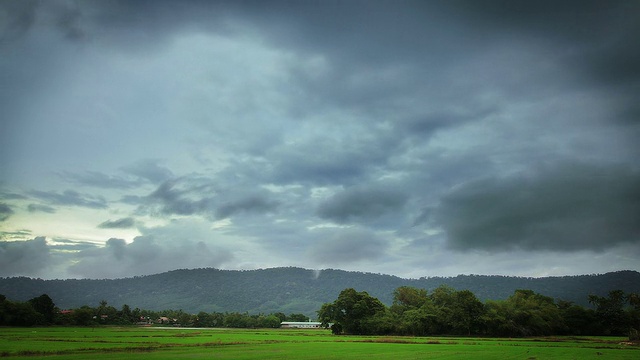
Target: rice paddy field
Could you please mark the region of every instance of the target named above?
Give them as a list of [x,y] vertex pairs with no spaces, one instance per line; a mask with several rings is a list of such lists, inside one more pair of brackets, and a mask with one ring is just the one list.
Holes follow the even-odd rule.
[[578,359],[640,359],[640,345],[627,343],[625,338],[603,337],[506,338],[422,337],[338,336],[332,335],[329,330],[263,329],[202,329],[135,327],[105,327],[87,328],[65,327],[48,327],[44,328],[0,328],[0,356],[7,358],[50,359],[261,359],[457,359]]

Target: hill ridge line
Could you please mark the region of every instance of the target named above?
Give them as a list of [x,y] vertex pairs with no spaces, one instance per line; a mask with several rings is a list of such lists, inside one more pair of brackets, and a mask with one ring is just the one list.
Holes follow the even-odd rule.
[[126,304],[134,308],[153,310],[180,309],[191,313],[204,312],[301,313],[311,316],[325,303],[333,301],[344,288],[353,288],[359,291],[366,291],[386,304],[392,304],[394,290],[401,286],[410,286],[430,291],[441,285],[446,285],[458,290],[470,290],[481,300],[504,300],[517,289],[528,289],[552,298],[569,301],[588,307],[588,295],[606,296],[610,290],[640,293],[640,273],[632,270],[623,270],[601,274],[560,276],[535,278],[498,275],[458,275],[454,277],[426,277],[409,279],[391,275],[331,269],[318,270],[295,267],[278,267],[264,269],[242,270],[227,270],[212,268],[180,269],[156,274],[117,279],[61,279],[47,280],[22,277],[0,278],[0,293],[11,300],[24,301],[47,293],[59,308],[75,308],[83,305],[96,306],[103,300],[116,307]]

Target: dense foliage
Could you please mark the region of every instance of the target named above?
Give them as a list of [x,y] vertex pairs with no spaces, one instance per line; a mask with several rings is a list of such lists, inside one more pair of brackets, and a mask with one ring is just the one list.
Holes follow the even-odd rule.
[[119,309],[109,305],[104,299],[96,308],[85,305],[75,309],[59,310],[48,295],[44,294],[26,302],[10,301],[4,295],[0,295],[0,326],[68,325],[83,326],[110,325],[144,325],[148,324],[182,326],[207,327],[252,328],[279,328],[282,321],[298,321],[302,322],[311,320],[305,315],[298,313],[286,315],[280,312],[267,315],[231,312],[224,313],[216,312],[212,313],[200,312],[196,314],[190,314],[180,310],[168,310],[158,311],[142,310],[138,308],[132,309],[126,304]]
[[312,317],[323,303],[333,301],[344,288],[358,288],[377,298],[388,307],[392,304],[394,290],[403,286],[425,289],[432,291],[441,285],[447,285],[457,290],[469,289],[480,301],[505,300],[517,289],[528,289],[555,299],[563,299],[582,306],[589,306],[588,295],[607,296],[609,291],[619,289],[627,293],[640,293],[640,272],[626,271],[597,275],[533,278],[497,276],[462,275],[448,278],[438,277],[426,277],[418,279],[405,279],[388,275],[332,270],[315,271],[297,268],[273,268],[260,270],[240,271],[209,269],[178,270],[155,275],[109,280],[45,280],[22,277],[0,278],[0,293],[13,300],[26,301],[42,294],[49,294],[60,308],[78,308],[85,304],[98,304],[102,299],[119,308],[125,304],[135,304],[139,307],[152,310],[181,309],[190,313],[206,312],[273,313],[302,313]]
[[326,326],[330,326],[335,334],[389,334],[423,336],[428,335],[475,335],[509,337],[556,335],[634,335],[640,327],[640,298],[638,294],[626,294],[620,290],[611,291],[606,297],[594,295],[588,296],[595,309],[587,308],[565,301],[558,301],[530,290],[517,290],[505,300],[488,300],[484,304],[469,290],[456,290],[447,286],[440,286],[429,293],[423,289],[404,286],[395,289],[393,305],[387,307],[366,292],[358,292],[351,288],[343,290],[334,302],[323,304],[318,313],[319,320]]
[[46,325],[52,323],[55,312],[55,306],[49,296],[44,294],[27,302],[16,302],[8,300],[4,295],[0,295],[0,325],[19,326]]
[[[607,296],[588,295],[592,308],[586,308],[567,301],[558,301],[530,290],[517,290],[505,300],[488,300],[483,303],[470,290],[456,290],[444,284],[432,291],[406,286],[398,287],[393,293],[393,304],[388,306],[366,292],[349,288],[342,290],[335,301],[323,304],[317,312],[319,321],[337,334],[386,334],[419,336],[432,335],[474,335],[507,337],[561,335],[622,335],[637,336],[637,331],[640,327],[640,295],[619,290],[610,291]],[[180,326],[244,328],[279,328],[282,321],[308,321],[309,317],[300,313],[285,314],[281,312],[252,314],[236,312],[200,312],[193,314],[179,310],[167,310],[159,311],[132,309],[126,304],[117,309],[103,299],[96,308],[85,305],[74,309],[60,310],[48,295],[43,294],[24,302],[8,300],[4,295],[0,295],[0,326],[69,325],[87,326],[108,325],[158,324]]]
[[376,327],[373,323],[376,316],[385,311],[385,306],[377,298],[371,297],[367,292],[358,292],[350,288],[341,292],[337,300],[332,303],[325,303],[318,312],[319,318],[322,323],[326,325],[330,322],[333,322],[332,331],[337,334],[344,332],[351,334],[366,334],[375,332]]

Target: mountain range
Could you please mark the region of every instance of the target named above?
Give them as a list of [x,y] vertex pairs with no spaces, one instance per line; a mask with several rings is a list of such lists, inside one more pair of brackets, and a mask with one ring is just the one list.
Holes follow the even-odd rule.
[[588,306],[588,295],[606,296],[610,290],[640,293],[640,273],[636,271],[621,271],[602,274],[537,278],[482,275],[460,275],[453,277],[424,277],[417,279],[407,279],[389,275],[338,270],[333,269],[315,270],[291,267],[252,270],[221,270],[212,268],[175,270],[159,274],[118,279],[82,279],[48,280],[20,277],[0,278],[0,292],[10,300],[25,301],[43,294],[49,295],[60,309],[76,308],[85,305],[96,307],[103,299],[116,308],[126,304],[133,308],[153,310],[179,309],[191,313],[204,312],[301,313],[314,318],[321,304],[334,301],[343,289],[350,288],[367,292],[389,306],[393,300],[393,291],[400,286],[410,286],[430,291],[441,285],[447,285],[457,290],[469,289],[482,301],[507,299],[516,289],[529,289],[558,300],[570,301],[583,306]]

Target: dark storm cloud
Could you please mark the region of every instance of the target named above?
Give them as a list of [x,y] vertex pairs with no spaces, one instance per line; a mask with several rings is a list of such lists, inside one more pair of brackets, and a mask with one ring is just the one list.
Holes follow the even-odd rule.
[[7,20],[0,23],[0,44],[11,42],[16,42],[30,33],[35,27],[42,26],[52,29],[66,39],[72,41],[87,40],[86,25],[92,21],[86,17],[91,17],[93,5],[88,3],[83,4],[78,2],[68,1],[4,0],[0,3],[0,19]]
[[73,206],[85,207],[99,209],[103,209],[107,207],[107,203],[105,199],[100,196],[95,196],[86,194],[82,194],[73,190],[67,190],[61,193],[53,191],[44,191],[34,190],[29,192],[30,195],[54,205]]
[[368,59],[369,63],[376,64],[410,58],[418,54],[425,54],[428,49],[441,51],[456,45],[442,28],[448,24],[441,16],[438,3],[406,2],[401,6],[393,2],[379,1],[352,1],[333,4],[301,2],[297,3],[281,2],[260,6],[245,7],[243,14],[261,25],[270,29],[278,41],[311,51],[329,52],[344,65],[359,59]]
[[122,239],[112,238],[107,241],[104,247],[84,250],[78,253],[76,257],[78,261],[70,267],[69,271],[76,276],[92,278],[109,278],[153,274],[180,268],[218,267],[222,263],[232,257],[228,251],[210,246],[201,241],[193,241],[186,239],[178,241],[170,241],[150,235],[136,237],[133,242],[128,244]]
[[[632,75],[636,80],[638,75],[637,48],[617,39],[633,40],[639,35],[640,27],[636,16],[640,6],[636,1],[495,1],[403,1],[399,3],[383,1],[353,1],[334,4],[279,1],[260,2],[144,1],[119,1],[78,3],[62,2],[5,1],[4,11],[8,14],[10,33],[23,34],[39,18],[47,19],[68,38],[100,38],[123,46],[160,44],[165,37],[190,27],[216,32],[233,32],[240,24],[244,27],[255,27],[275,44],[300,51],[329,54],[340,70],[331,78],[333,83],[346,84],[347,75],[365,62],[376,67],[390,63],[409,63],[432,66],[445,64],[454,59],[450,56],[460,52],[477,52],[492,39],[508,36],[513,33],[520,35],[530,34],[538,39],[572,45],[571,50],[579,49],[577,56],[589,56],[579,63],[591,63],[594,75],[606,76],[607,70]],[[335,86],[345,103],[370,102],[369,91],[340,91],[346,86]]]
[[516,248],[528,250],[550,250],[571,251],[584,249],[601,250],[625,243],[638,243],[640,231],[640,172],[614,166],[598,167],[579,164],[565,164],[556,167],[540,169],[535,173],[500,179],[496,178],[474,181],[458,187],[441,199],[441,204],[433,210],[431,219],[445,230],[450,246],[458,250],[481,249],[496,251],[506,251]]
[[27,206],[27,210],[32,213],[36,212],[55,213],[56,209],[50,206],[45,205],[41,204],[30,204]]
[[319,185],[338,184],[349,184],[363,179],[374,165],[384,164],[388,155],[382,143],[377,137],[370,138],[364,137],[357,139],[338,139],[328,136],[324,136],[299,145],[282,147],[269,156],[274,165],[273,172],[274,183],[298,183]]
[[376,260],[384,254],[388,246],[384,240],[373,232],[362,229],[338,229],[325,229],[315,230],[319,233],[314,235],[321,237],[309,248],[307,255],[316,263],[321,266],[343,265],[352,264],[356,262],[368,260]]
[[471,122],[478,122],[498,113],[501,109],[496,105],[484,105],[468,104],[457,106],[455,110],[446,111],[438,110],[431,112],[426,112],[417,116],[409,117],[405,119],[401,119],[396,125],[397,136],[402,139],[409,139],[420,142],[425,142],[439,130],[445,130]]
[[109,18],[105,10],[109,8],[106,4],[88,3],[82,3],[67,1],[48,1],[44,2],[35,0],[5,0],[0,2],[0,15],[8,21],[3,22],[2,36],[0,40],[16,40],[25,35],[34,27],[41,24],[54,28],[68,40],[81,40],[86,38],[84,26],[88,23],[100,23],[100,19]]
[[253,196],[231,202],[228,202],[218,207],[215,212],[216,218],[221,219],[227,218],[239,212],[246,212],[253,213],[251,212],[264,213],[274,210],[278,205],[278,203],[259,196]]
[[14,40],[24,35],[31,27],[34,23],[36,18],[36,8],[38,4],[38,0],[26,0],[22,1],[0,1],[0,19],[3,19],[0,23],[0,44],[5,43],[3,42]]
[[334,195],[319,206],[317,213],[321,218],[327,219],[341,224],[355,221],[370,220],[378,218],[386,214],[401,212],[404,205],[408,199],[407,195],[397,190],[380,187],[357,187],[344,190]]
[[[141,1],[122,1],[86,2],[64,1],[5,1],[0,3],[2,10],[13,20],[6,26],[11,40],[25,35],[36,25],[50,26],[66,39],[72,41],[93,41],[98,40],[124,47],[128,47],[135,44],[130,50],[138,51],[140,47],[151,48],[158,45],[163,38],[189,25],[198,25],[205,28],[223,30],[228,26],[220,18],[229,6],[225,6],[223,2],[212,2],[190,1],[179,2],[158,0],[153,2]],[[126,38],[132,44],[127,44]]]
[[44,237],[37,237],[33,239],[25,241],[0,241],[0,273],[3,276],[35,276],[41,273],[41,271],[47,267],[50,261],[50,257],[49,248]]
[[361,179],[366,172],[366,163],[359,161],[355,161],[347,155],[343,157],[337,158],[330,154],[318,152],[319,153],[300,153],[287,155],[288,159],[285,158],[279,159],[274,172],[274,176],[277,183],[309,183],[317,185],[323,185],[339,183],[348,183]]
[[606,30],[606,25],[611,25],[616,16],[624,15],[620,11],[631,10],[638,5],[633,1],[621,0],[623,1],[573,0],[558,1],[548,0],[531,1],[525,0],[490,0],[480,3],[472,1],[459,0],[445,1],[444,8],[460,16],[467,21],[487,31],[499,31],[506,29],[517,31],[538,32],[546,36],[576,41],[581,40],[590,41],[606,34],[601,30]]
[[[479,53],[496,40],[504,40],[510,33],[525,34],[540,34],[538,38],[562,49],[570,48],[554,55],[552,47],[547,62],[564,61],[575,70],[587,62],[594,76],[602,76],[606,72],[595,69],[629,69],[632,75],[640,66],[635,59],[638,47],[628,45],[636,36],[639,25],[632,15],[637,5],[630,1],[588,2],[572,2],[490,1],[477,4],[471,1],[439,2],[406,1],[399,4],[383,1],[356,1],[334,4],[275,2],[261,3],[184,1],[178,4],[172,1],[142,2],[112,1],[68,6],[66,18],[100,29],[100,34],[112,33],[113,41],[123,46],[134,44],[163,43],[163,39],[170,34],[194,27],[216,32],[232,28],[254,28],[275,45],[298,52],[322,55],[327,62],[326,73],[315,79],[312,72],[301,68],[292,84],[305,90],[300,102],[309,111],[315,111],[318,107],[333,106],[369,111],[406,105],[401,100],[418,96],[433,100],[433,95],[446,94],[450,85],[442,88],[442,81],[452,77],[447,74],[454,65]],[[623,52],[616,59],[628,62],[625,66],[597,65],[612,58],[609,53]],[[114,28],[128,33],[122,38]],[[435,122],[426,122],[427,127],[437,126]],[[61,12],[44,8],[40,11]]]
[[141,207],[152,213],[157,213],[167,215],[198,215],[213,219],[222,219],[242,213],[255,213],[260,214],[274,211],[279,205],[278,201],[272,200],[265,192],[247,191],[253,195],[244,195],[242,184],[237,184],[233,187],[224,187],[208,178],[195,177],[184,177],[167,181],[162,184],[144,200],[146,204]]
[[[637,173],[624,167],[637,167],[640,114],[637,97],[640,62],[640,1],[415,1],[357,0],[344,2],[238,1],[0,1],[0,84],[0,106],[8,120],[0,142],[1,181],[30,198],[0,194],[13,214],[0,211],[8,230],[29,228],[27,216],[67,205],[79,206],[46,218],[93,208],[114,210],[88,220],[85,216],[58,218],[70,230],[77,221],[85,230],[114,215],[160,216],[165,225],[151,231],[131,218],[104,221],[98,228],[136,227],[143,235],[132,243],[112,238],[104,248],[88,243],[76,258],[75,275],[94,277],[125,276],[187,267],[223,264],[231,255],[207,242],[230,243],[244,256],[230,267],[260,266],[260,261],[289,264],[307,254],[312,263],[348,265],[353,261],[379,260],[378,266],[413,272],[455,268],[484,252],[460,249],[498,250],[487,256],[485,269],[501,269],[493,260],[538,249],[528,265],[557,249],[554,259],[571,255],[573,263],[593,255],[581,249],[605,250],[600,265],[637,246]],[[74,244],[48,241],[57,258],[80,249]],[[581,160],[583,165],[544,168],[539,164]],[[4,239],[31,238],[6,231]],[[20,192],[20,186],[48,191]],[[51,172],[60,176],[55,182],[46,181]],[[210,251],[209,259],[192,257]]]
[[105,247],[117,261],[122,261],[125,253],[127,244],[124,239],[111,238],[106,242]]
[[212,195],[216,192],[214,186],[209,181],[201,179],[193,179],[184,177],[177,179],[169,180],[163,183],[152,193],[148,196],[148,200],[152,206],[156,208],[162,214],[191,215],[211,211],[214,207],[214,199]]
[[8,205],[4,203],[0,203],[0,221],[6,221],[10,216],[14,214],[14,212],[9,205]]
[[5,192],[0,190],[0,199],[7,200],[18,200],[27,199],[28,197],[24,195],[16,193],[10,192]]
[[142,196],[134,195],[124,195],[120,200],[121,203],[132,205],[140,205],[146,202],[146,198]]
[[[554,91],[597,89],[616,99],[620,112],[626,114],[638,105],[636,97],[628,95],[640,81],[640,48],[635,40],[640,36],[640,22],[634,14],[640,13],[640,4],[636,1],[572,1],[402,2],[406,6],[376,1],[372,2],[341,4],[337,15],[332,6],[307,7],[303,5],[279,12],[266,12],[281,26],[269,33],[279,35],[281,45],[294,47],[299,51],[306,48],[324,55],[327,65],[320,77],[312,78],[314,72],[306,71],[297,77],[306,93],[315,101],[303,102],[307,108],[317,112],[317,102],[392,118],[406,107],[406,99],[424,99],[418,116],[427,119],[433,111],[429,104],[442,111],[443,107],[483,101],[481,96],[496,89],[508,97],[527,99]],[[484,57],[502,47],[522,50],[522,59],[509,52],[495,52],[495,58]],[[432,131],[447,122],[426,121],[423,128]],[[530,65],[521,61],[536,60]]]
[[146,183],[159,184],[173,177],[173,173],[168,169],[160,165],[155,160],[145,159],[134,163],[130,165],[121,167],[120,170],[126,174],[125,176],[115,175],[111,175],[96,171],[74,172],[61,172],[60,175],[65,180],[82,185],[108,189],[110,188],[117,189],[128,189],[137,187]]
[[[529,1],[525,0],[507,1],[496,0],[479,2],[469,1],[453,1],[445,2],[453,14],[458,15],[477,31],[492,37],[509,34],[513,34],[522,38],[527,37],[536,42],[549,42],[557,46],[557,51],[549,54],[548,59],[558,59],[568,66],[584,80],[600,85],[621,87],[610,91],[618,92],[620,96],[638,85],[640,78],[640,46],[635,45],[635,41],[640,35],[640,22],[637,15],[640,11],[640,2],[631,0],[607,1]],[[625,106],[632,106],[637,99],[627,99]]]
[[138,177],[146,180],[152,183],[157,184],[161,183],[174,177],[174,174],[167,168],[159,165],[158,161],[151,159],[145,159],[147,160],[142,160],[130,165],[120,168],[125,172]]
[[134,227],[135,223],[134,219],[130,217],[126,217],[128,218],[123,218],[111,221],[112,220],[108,220],[102,223],[97,226],[98,228],[109,229],[123,229],[130,228]]
[[139,181],[132,179],[127,179],[122,177],[110,175],[95,171],[87,171],[82,173],[63,172],[60,175],[63,179],[81,185],[96,187],[100,188],[127,189],[141,185]]
[[70,40],[81,40],[87,37],[82,25],[82,20],[83,14],[79,4],[75,2],[69,3],[60,3],[51,5],[51,13],[54,15],[52,20],[64,37]]

